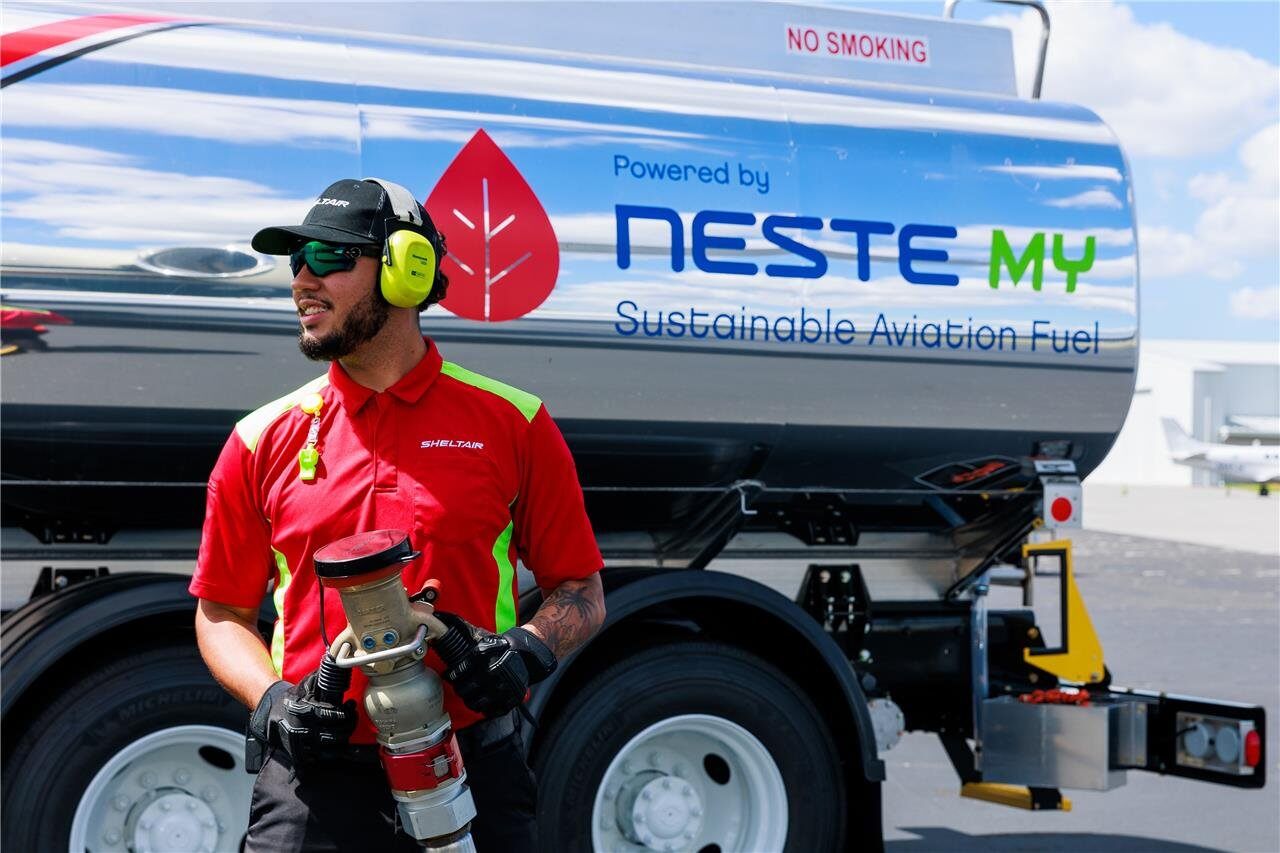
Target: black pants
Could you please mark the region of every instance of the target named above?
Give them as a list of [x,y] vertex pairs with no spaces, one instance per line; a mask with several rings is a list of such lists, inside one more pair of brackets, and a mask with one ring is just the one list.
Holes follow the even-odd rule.
[[[254,785],[245,853],[310,853],[348,851],[421,851],[415,840],[397,828],[396,804],[390,793],[385,774],[369,747],[351,760],[295,774],[287,756],[276,750],[269,755]],[[458,741],[477,813],[470,829],[479,853],[533,853],[536,847],[536,783],[524,757],[521,716],[514,714],[508,718],[478,723],[458,733]]]

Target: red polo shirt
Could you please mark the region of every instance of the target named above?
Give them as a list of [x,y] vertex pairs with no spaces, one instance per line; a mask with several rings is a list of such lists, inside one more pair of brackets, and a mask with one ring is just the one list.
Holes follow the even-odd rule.
[[[206,513],[197,567],[189,588],[198,598],[239,607],[257,607],[272,581],[277,618],[270,650],[280,677],[295,683],[317,667],[325,650],[320,628],[319,591],[311,560],[317,548],[351,534],[385,528],[406,530],[423,557],[404,567],[405,587],[416,592],[429,577],[442,581],[438,606],[498,634],[516,624],[516,560],[524,562],[544,590],[597,572],[603,564],[586,513],[572,457],[547,410],[537,397],[444,361],[430,340],[421,362],[385,392],[377,393],[354,382],[336,361],[325,375],[242,419],[227,442],[209,480]],[[313,391],[323,399],[316,445],[320,457],[313,480],[301,479],[298,458],[313,422],[299,405]],[[338,594],[325,594],[325,623],[331,640],[347,625]],[[360,701],[366,679],[357,670],[349,696],[362,707],[355,742],[372,742],[373,732]],[[445,708],[458,729],[480,718],[464,706],[446,683]],[[443,668],[433,652],[426,660],[437,672]]]

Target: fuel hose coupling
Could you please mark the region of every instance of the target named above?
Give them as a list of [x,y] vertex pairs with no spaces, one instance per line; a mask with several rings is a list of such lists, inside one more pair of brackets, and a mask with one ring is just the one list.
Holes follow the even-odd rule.
[[444,712],[442,678],[422,663],[429,644],[443,638],[447,627],[432,615],[439,584],[430,581],[424,595],[411,600],[403,584],[402,567],[418,557],[404,531],[378,530],[343,538],[318,549],[314,558],[316,575],[324,589],[338,592],[349,624],[332,642],[320,675],[359,668],[367,677],[362,703],[376,730],[380,756],[404,829],[426,849],[443,853],[465,853],[476,850],[469,831],[476,812],[449,716]]

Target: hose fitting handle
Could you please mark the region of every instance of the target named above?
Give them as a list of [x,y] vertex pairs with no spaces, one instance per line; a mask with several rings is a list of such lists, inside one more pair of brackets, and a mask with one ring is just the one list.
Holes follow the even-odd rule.
[[351,683],[351,670],[340,667],[332,654],[326,652],[319,667],[316,682],[317,699],[328,704],[338,706],[342,704],[343,698]]

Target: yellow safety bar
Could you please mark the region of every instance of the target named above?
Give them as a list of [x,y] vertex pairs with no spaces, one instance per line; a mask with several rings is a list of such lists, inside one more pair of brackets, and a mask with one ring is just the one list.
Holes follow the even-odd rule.
[[981,782],[972,782],[963,784],[960,796],[1007,806],[1029,810],[1045,810],[1052,809],[1064,811],[1072,811],[1072,800],[1057,793],[1055,802],[1035,797],[1028,787],[1001,783]]
[[1074,579],[1071,540],[1059,540],[1049,542],[1024,544],[1021,550],[1025,565],[1029,558],[1057,557],[1060,561],[1061,575],[1062,646],[1058,648],[1038,649],[1024,648],[1024,660],[1031,665],[1054,675],[1063,681],[1078,684],[1091,684],[1103,681],[1105,670],[1102,646]]

